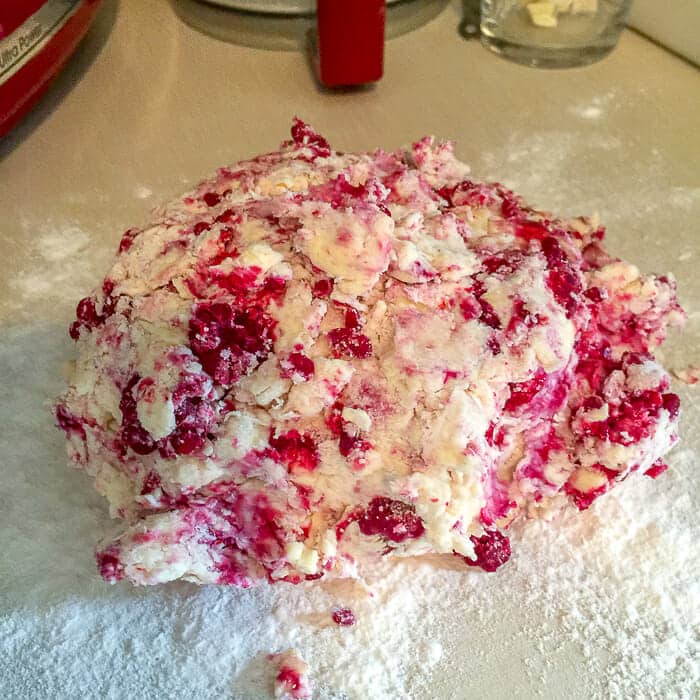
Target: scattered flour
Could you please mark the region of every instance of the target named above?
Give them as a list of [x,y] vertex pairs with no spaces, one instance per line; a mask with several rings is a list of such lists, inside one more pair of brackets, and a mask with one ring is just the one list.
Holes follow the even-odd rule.
[[569,113],[583,120],[598,120],[606,117],[610,107],[614,105],[617,98],[617,94],[614,90],[594,97],[589,101],[579,102],[573,105],[568,109]]
[[97,283],[114,254],[113,250],[95,244],[94,237],[72,223],[58,224],[50,220],[38,223],[26,219],[23,223],[23,232],[29,247],[28,263],[22,268],[9,270],[7,280],[10,294],[3,294],[0,300],[0,314],[11,313],[26,318],[35,316],[32,306],[50,299],[56,313],[72,311],[78,301]]
[[[683,221],[688,214],[700,216],[700,187],[690,185],[674,185],[670,184],[669,163],[657,149],[640,150],[638,146],[622,140],[609,131],[594,132],[585,137],[570,131],[522,131],[512,131],[498,150],[483,153],[472,165],[477,179],[498,180],[521,194],[535,205],[570,216],[597,211],[608,228],[613,231],[620,224],[644,227],[645,243],[651,245],[666,245],[657,228],[649,228],[649,219],[661,214],[667,217],[675,211],[683,214]],[[608,163],[603,187],[599,166],[600,162]],[[630,259],[639,258],[639,249],[634,247]],[[567,183],[557,187],[551,183]]]
[[579,115],[586,119],[597,119],[601,117],[604,113],[602,108],[598,106],[591,105],[580,110]]
[[135,187],[134,191],[134,195],[136,198],[144,200],[149,198],[153,196],[153,191],[149,188],[143,185],[140,185]]
[[[149,589],[105,585],[96,575],[91,553],[96,534],[108,527],[103,501],[91,489],[88,478],[65,467],[62,436],[52,428],[44,402],[60,389],[59,361],[70,349],[57,324],[47,322],[6,333],[0,349],[0,373],[22,381],[0,384],[3,430],[0,441],[4,464],[0,511],[0,686],[7,699],[144,698],[183,697],[261,700],[271,696],[275,677],[266,655],[293,647],[309,662],[317,700],[439,700],[477,697],[618,698],[695,698],[700,690],[700,567],[696,451],[682,446],[670,455],[671,469],[656,481],[636,475],[584,513],[568,512],[555,526],[531,521],[515,532],[514,559],[494,576],[464,569],[456,558],[408,561],[373,571],[364,584],[344,580],[320,585],[262,587],[248,591],[178,584]],[[700,408],[691,387],[680,387],[686,409],[683,421],[684,445],[698,445]],[[330,621],[333,608],[351,607],[358,623],[343,628]]]

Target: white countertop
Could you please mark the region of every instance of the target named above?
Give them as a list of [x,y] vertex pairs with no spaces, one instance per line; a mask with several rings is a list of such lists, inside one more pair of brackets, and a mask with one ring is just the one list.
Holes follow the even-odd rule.
[[[700,614],[697,595],[700,480],[697,475],[700,417],[697,389],[677,386],[684,402],[683,443],[669,458],[671,470],[656,482],[632,479],[583,515],[571,514],[562,525],[528,526],[511,565],[493,578],[447,568],[437,588],[426,564],[390,572],[376,590],[389,590],[399,576],[408,576],[392,628],[383,632],[360,620],[356,633],[373,664],[353,669],[353,644],[333,631],[310,635],[308,620],[318,602],[347,594],[332,586],[323,594],[290,587],[252,591],[201,589],[185,584],[142,590],[102,584],[94,570],[91,546],[109,525],[105,506],[84,476],[66,468],[61,434],[52,428],[46,402],[61,389],[61,366],[73,352],[66,331],[76,303],[103,275],[123,230],[144,220],[150,207],[179,193],[219,165],[275,148],[286,136],[294,113],[312,124],[339,150],[394,148],[428,133],[457,141],[457,154],[472,165],[475,178],[500,179],[539,205],[562,214],[601,212],[612,252],[637,262],[644,270],[674,271],[690,318],[686,331],[671,338],[665,352],[668,367],[700,364],[700,237],[700,183],[699,76],[696,68],[628,30],[612,56],[584,70],[540,71],[506,62],[458,35],[462,3],[454,2],[424,26],[387,42],[385,79],[372,89],[334,93],[319,91],[301,52],[262,50],[221,42],[191,28],[174,11],[186,6],[176,0],[106,0],[97,24],[35,113],[0,145],[0,241],[4,263],[0,281],[0,540],[0,687],[8,698],[264,697],[270,686],[261,654],[277,644],[299,644],[318,679],[318,698],[359,697],[428,699],[538,697],[697,697]],[[348,665],[347,681],[332,687],[334,663]],[[426,663],[426,638],[438,644],[443,656]],[[618,533],[624,548],[611,546],[611,532]],[[445,3],[426,3],[426,15]]]

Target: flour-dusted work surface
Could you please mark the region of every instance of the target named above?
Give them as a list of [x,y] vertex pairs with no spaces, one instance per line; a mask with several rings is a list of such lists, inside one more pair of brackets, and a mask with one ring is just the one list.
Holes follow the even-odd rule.
[[[181,696],[253,700],[271,695],[274,670],[265,655],[294,647],[308,661],[317,699],[329,698],[696,697],[699,690],[698,461],[700,413],[697,386],[676,383],[683,403],[680,444],[667,456],[671,468],[656,480],[632,478],[583,513],[566,513],[555,526],[534,521],[515,531],[512,561],[494,574],[475,573],[442,558],[406,562],[371,573],[364,589],[348,582],[242,590],[177,583],[158,588],[107,587],[96,574],[92,546],[111,526],[105,504],[84,475],[66,467],[63,437],[53,427],[48,404],[63,387],[62,366],[74,353],[67,331],[77,301],[102,279],[124,229],[147,220],[149,208],[176,195],[218,166],[267,150],[285,136],[293,113],[311,122],[340,149],[396,148],[427,133],[457,140],[457,156],[471,164],[474,178],[497,178],[542,208],[570,215],[599,211],[608,229],[608,248],[647,271],[675,272],[689,324],[664,346],[664,365],[677,371],[700,364],[700,285],[695,271],[700,253],[696,223],[700,218],[699,144],[692,107],[700,97],[697,70],[628,32],[616,52],[600,64],[578,71],[542,72],[509,64],[458,37],[459,2],[423,28],[388,43],[386,78],[371,91],[349,94],[319,94],[300,54],[257,51],[213,41],[180,23],[167,2],[131,2],[107,3],[101,21],[115,20],[103,47],[87,46],[68,69],[82,74],[79,81],[60,80],[46,108],[0,146],[0,240],[6,265],[0,279],[0,389],[2,490],[0,508],[0,688],[8,698],[159,698]],[[353,609],[357,624],[338,627],[330,617],[337,607]]]

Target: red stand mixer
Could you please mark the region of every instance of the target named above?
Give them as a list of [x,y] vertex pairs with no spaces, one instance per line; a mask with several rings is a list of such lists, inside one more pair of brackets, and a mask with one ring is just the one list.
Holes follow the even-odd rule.
[[100,0],[13,0],[0,3],[0,136],[4,135],[36,102],[75,49],[91,23],[100,4]]

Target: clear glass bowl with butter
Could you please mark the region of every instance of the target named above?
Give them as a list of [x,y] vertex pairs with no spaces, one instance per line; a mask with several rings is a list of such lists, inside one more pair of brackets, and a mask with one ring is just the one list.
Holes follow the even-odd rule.
[[481,0],[481,28],[482,44],[495,52],[517,62],[540,67],[559,68],[586,65],[601,59],[615,47],[633,0]]

